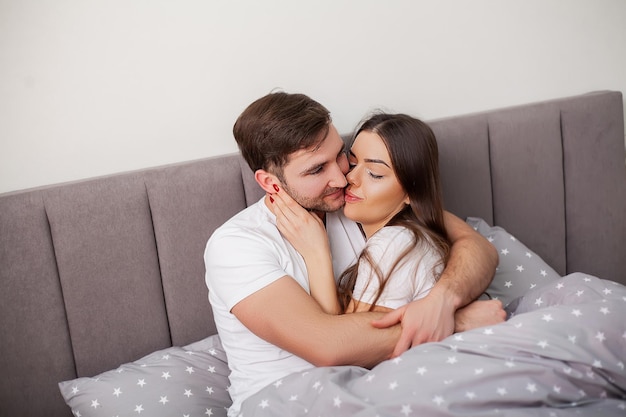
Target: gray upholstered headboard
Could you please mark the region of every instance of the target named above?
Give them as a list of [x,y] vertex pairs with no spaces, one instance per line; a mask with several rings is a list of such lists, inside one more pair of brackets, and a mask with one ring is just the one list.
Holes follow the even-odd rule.
[[[0,370],[0,416],[71,416],[56,387],[59,381],[97,374],[162,348],[194,342],[215,332],[204,282],[203,250],[206,240],[217,226],[261,196],[260,189],[238,155],[230,155],[87,180],[0,195]],[[439,140],[446,208],[461,217],[476,216],[507,229],[563,274],[580,271],[626,283],[626,169],[624,163],[624,126],[622,96],[619,92],[598,92],[590,94],[430,122]]]
[[443,186],[447,209],[462,217],[477,216],[505,228],[549,262],[558,273],[584,272],[626,283],[626,260],[622,255],[626,246],[626,177],[622,94],[618,92],[596,92],[588,94],[431,122],[440,144]]

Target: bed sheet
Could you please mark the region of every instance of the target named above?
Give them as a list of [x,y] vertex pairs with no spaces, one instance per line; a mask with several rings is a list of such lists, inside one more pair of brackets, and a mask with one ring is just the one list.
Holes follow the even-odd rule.
[[509,320],[498,325],[455,334],[438,343],[427,343],[413,348],[397,358],[385,361],[370,370],[355,366],[325,367],[292,374],[268,386],[244,402],[241,414],[246,417],[259,416],[331,415],[336,416],[474,416],[478,415],[509,416],[556,416],[583,415],[626,416],[626,287],[614,282],[576,272],[531,291],[508,306]]

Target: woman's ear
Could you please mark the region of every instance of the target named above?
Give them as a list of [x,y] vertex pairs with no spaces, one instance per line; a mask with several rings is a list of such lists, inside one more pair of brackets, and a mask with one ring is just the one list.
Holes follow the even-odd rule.
[[255,171],[254,176],[256,181],[261,187],[264,191],[271,194],[276,192],[274,188],[275,184],[280,186],[281,184],[277,177],[275,175],[268,172],[262,169],[258,169],[260,170]]

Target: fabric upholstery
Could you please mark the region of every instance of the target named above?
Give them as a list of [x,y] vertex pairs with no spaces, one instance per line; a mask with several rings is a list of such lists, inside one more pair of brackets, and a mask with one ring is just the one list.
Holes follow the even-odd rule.
[[0,381],[0,416],[68,416],[67,409],[57,390],[52,389],[58,380],[75,376],[70,336],[67,325],[65,309],[54,256],[54,251],[43,201],[43,192],[10,195],[0,198],[0,308],[0,367],[2,374]]
[[563,103],[562,111],[567,235],[567,272],[582,271],[609,279],[626,283],[626,261],[623,255],[626,245],[626,176],[624,152],[624,143],[616,139],[624,137],[623,101],[622,94],[598,92],[575,97]]
[[[246,206],[244,192],[241,186],[239,159],[235,154],[227,157],[206,160],[167,168],[157,171],[146,182],[158,253],[161,276],[172,340],[174,346],[180,346],[200,339],[216,332],[208,299],[207,289],[204,281],[205,269],[202,255],[207,241],[213,230]],[[198,320],[199,316],[207,320]]]
[[[78,376],[89,376],[148,353],[171,345],[153,229],[144,182],[139,174],[116,176],[53,189],[46,193],[45,199],[63,294]],[[126,350],[118,349],[119,345],[127,346]]]
[[483,114],[443,119],[429,123],[438,140],[441,177],[445,208],[463,219],[470,216],[480,217],[493,224],[492,190],[487,117]]
[[496,112],[489,115],[490,149],[490,157],[492,173],[494,224],[502,227],[526,243],[561,274],[566,273],[564,201],[564,185],[559,107],[555,102],[519,109],[509,109]]

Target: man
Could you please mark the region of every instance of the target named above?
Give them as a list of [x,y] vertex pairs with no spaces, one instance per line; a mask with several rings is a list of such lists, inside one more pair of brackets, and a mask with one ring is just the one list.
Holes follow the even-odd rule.
[[497,303],[462,308],[479,296],[492,280],[498,256],[491,245],[462,221],[449,213],[445,217],[446,228],[453,245],[450,260],[440,279],[428,296],[384,316],[374,312],[339,315],[327,315],[310,295],[306,266],[303,259],[277,230],[269,195],[282,189],[302,206],[319,214],[325,221],[336,277],[355,261],[366,242],[357,224],[342,216],[348,164],[343,141],[332,123],[327,109],[303,94],[271,93],[255,101],[238,118],[233,130],[239,149],[254,173],[256,181],[268,194],[258,202],[239,213],[217,230],[209,240],[205,251],[206,281],[218,331],[228,357],[233,404],[228,415],[236,415],[243,400],[263,387],[290,373],[312,367],[350,364],[370,367],[419,343],[442,339],[457,330],[503,320],[501,305]]

